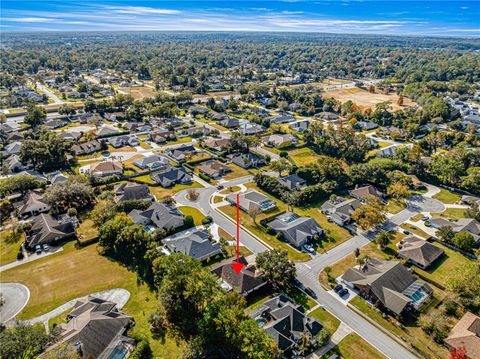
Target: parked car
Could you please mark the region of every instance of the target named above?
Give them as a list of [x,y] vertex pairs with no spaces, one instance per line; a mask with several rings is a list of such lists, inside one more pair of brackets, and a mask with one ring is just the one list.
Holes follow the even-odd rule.
[[43,244],[43,250],[44,252],[48,252],[50,248],[49,247],[47,244]]
[[35,246],[35,253],[38,254],[38,255],[42,253],[42,248],[40,244],[39,244]]
[[344,288],[342,288],[337,294],[341,297],[346,296],[344,295],[348,294],[348,290]]
[[407,235],[410,235],[411,233],[411,232],[407,230],[403,230],[403,233]]
[[341,290],[345,288],[340,284],[338,284],[338,285],[334,287],[334,291],[337,293]]
[[224,186],[222,185],[218,185],[217,188],[219,190],[224,189]]
[[294,283],[297,287],[302,288],[304,287],[302,282],[300,282],[296,277],[294,280]]
[[317,297],[316,293],[310,288],[306,287],[304,290],[306,294],[307,294],[313,298],[316,299]]
[[315,250],[313,246],[309,244],[304,244],[303,247],[304,250],[309,253],[314,254],[315,254]]
[[427,216],[425,216],[420,219],[423,221],[428,221],[429,219],[429,217]]

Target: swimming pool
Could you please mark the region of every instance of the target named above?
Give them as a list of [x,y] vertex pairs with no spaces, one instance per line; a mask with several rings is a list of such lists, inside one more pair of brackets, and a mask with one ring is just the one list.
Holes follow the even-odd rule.
[[112,352],[109,357],[108,359],[123,359],[125,358],[127,354],[127,350],[123,347],[121,346],[117,346]]

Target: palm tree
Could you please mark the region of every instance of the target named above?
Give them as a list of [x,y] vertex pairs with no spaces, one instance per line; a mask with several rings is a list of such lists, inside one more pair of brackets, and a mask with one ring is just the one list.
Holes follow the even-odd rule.
[[390,243],[394,238],[394,234],[390,231],[382,231],[376,236],[375,241],[379,249],[384,250]]

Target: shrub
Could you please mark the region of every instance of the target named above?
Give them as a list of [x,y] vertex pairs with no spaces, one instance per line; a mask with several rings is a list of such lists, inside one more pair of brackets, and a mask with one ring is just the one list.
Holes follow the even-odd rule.
[[287,158],[288,156],[288,152],[286,151],[281,151],[279,154],[280,157],[283,158]]
[[193,227],[194,225],[194,220],[192,216],[190,215],[186,215],[188,216],[185,216],[184,222],[184,226],[187,228]]
[[199,173],[199,177],[205,181],[208,182],[210,182],[211,178],[206,175],[202,173]]
[[213,218],[211,216],[207,216],[202,219],[202,224],[205,225],[209,224],[213,222]]

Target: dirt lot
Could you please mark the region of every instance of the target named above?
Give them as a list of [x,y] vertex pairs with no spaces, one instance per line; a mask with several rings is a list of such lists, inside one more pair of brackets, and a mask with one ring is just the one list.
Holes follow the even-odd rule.
[[152,98],[156,95],[155,91],[151,88],[147,87],[135,87],[133,88],[119,88],[118,90],[119,92],[131,95],[136,100],[137,100],[145,98]]
[[389,107],[393,110],[397,110],[406,107],[413,106],[414,102],[404,97],[404,105],[401,107],[396,104],[398,99],[398,95],[392,93],[387,95],[382,94],[378,93],[371,93],[365,90],[358,88],[347,88],[345,89],[338,89],[326,92],[322,97],[327,98],[332,97],[342,102],[342,103],[350,100],[359,106],[366,108],[370,107],[370,108],[374,109],[376,104],[386,101],[391,101],[391,106]]

